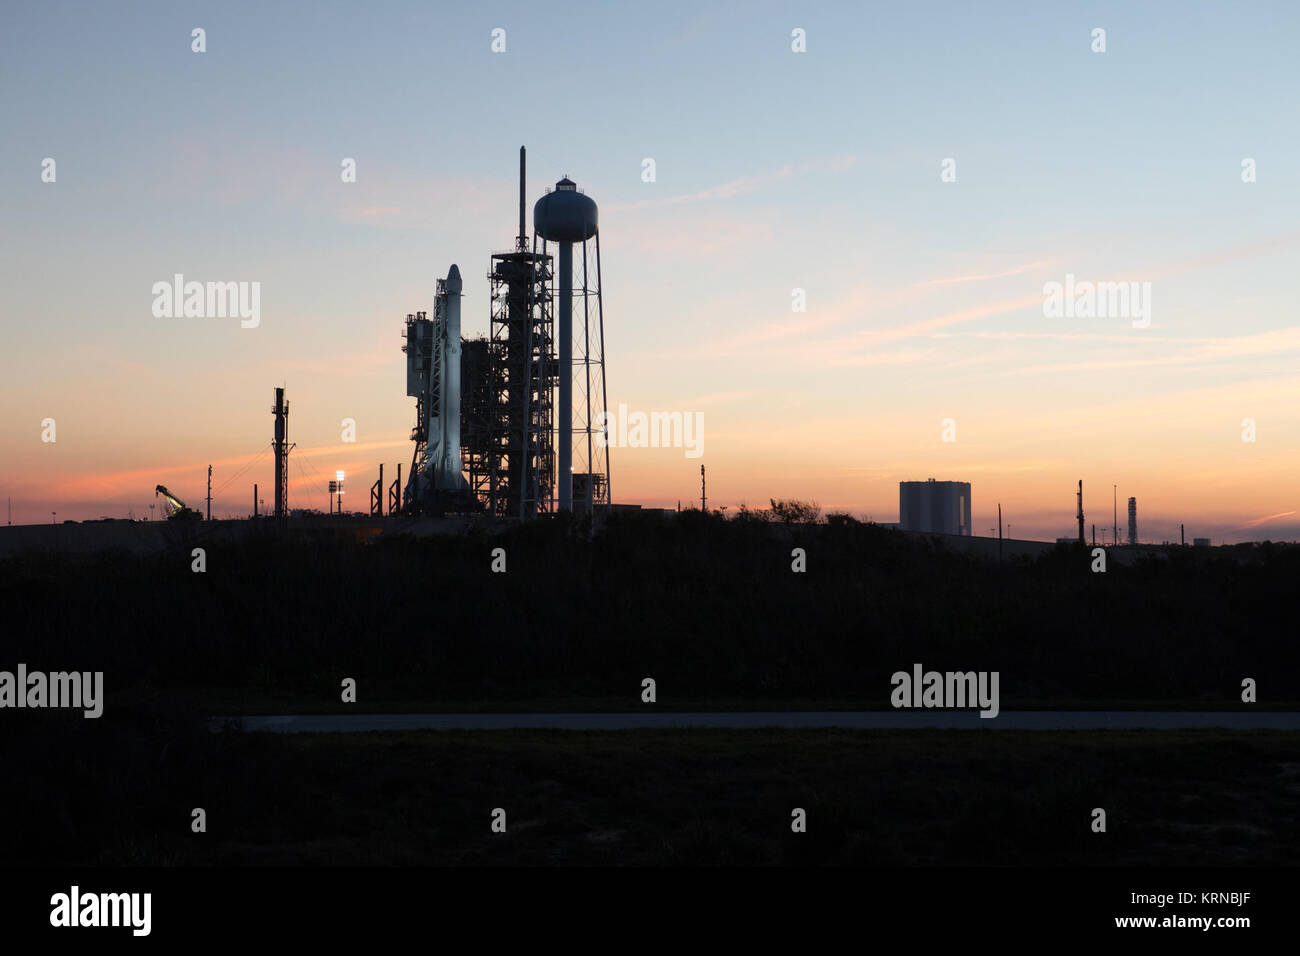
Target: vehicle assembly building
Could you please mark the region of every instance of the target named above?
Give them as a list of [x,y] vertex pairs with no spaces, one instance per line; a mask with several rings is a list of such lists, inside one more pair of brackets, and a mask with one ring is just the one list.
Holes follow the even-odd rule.
[[904,481],[899,484],[900,507],[899,527],[903,530],[938,534],[971,535],[971,486],[969,482],[937,481],[932,478],[926,481]]
[[518,233],[512,250],[491,254],[488,278],[490,295],[489,333],[486,339],[462,340],[460,319],[461,275],[455,264],[437,285],[433,318],[422,312],[407,315],[403,350],[407,356],[407,394],[417,399],[417,420],[411,436],[416,448],[401,510],[409,514],[481,510],[495,516],[527,518],[559,511],[608,511],[611,499],[608,454],[596,425],[606,407],[603,322],[597,205],[565,176],[534,205],[532,242],[527,234],[525,150],[520,148]]

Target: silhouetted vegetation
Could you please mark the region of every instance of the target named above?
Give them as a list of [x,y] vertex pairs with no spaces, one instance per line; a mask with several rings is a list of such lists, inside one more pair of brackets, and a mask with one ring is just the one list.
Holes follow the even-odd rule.
[[[1248,562],[1191,547],[1096,575],[1086,552],[1064,546],[1038,560],[995,562],[947,552],[927,541],[835,514],[822,523],[801,503],[781,503],[782,520],[724,520],[716,514],[618,515],[591,537],[579,522],[541,521],[499,532],[415,539],[386,537],[369,544],[291,535],[208,545],[206,573],[192,573],[189,549],[159,556],[32,556],[0,562],[0,592],[7,628],[4,668],[22,660],[34,669],[104,670],[109,709],[159,693],[208,705],[212,693],[234,689],[273,702],[290,698],[338,705],[341,679],[356,678],[360,704],[385,700],[622,699],[637,708],[641,679],[654,676],[662,706],[676,699],[833,700],[865,707],[888,707],[889,675],[921,662],[927,669],[1000,670],[1003,709],[1028,701],[1176,700],[1238,706],[1242,677],[1258,679],[1261,708],[1300,697],[1300,660],[1290,603],[1300,568],[1300,549],[1281,545],[1255,549]],[[491,573],[492,548],[506,549],[507,573]],[[807,573],[793,573],[791,551],[806,549]]]
[[[1294,734],[1201,731],[1145,733],[739,731],[507,732],[294,735],[213,733],[186,722],[78,719],[25,712],[19,721],[0,723],[0,750],[10,771],[0,788],[0,814],[11,823],[0,846],[0,864],[201,865],[211,864],[598,865],[792,864],[873,865],[1287,865],[1298,852]],[[1089,807],[1110,807],[1106,838],[1091,833]],[[489,833],[489,810],[507,809],[507,833]],[[793,807],[807,810],[807,833],[790,832]],[[207,833],[191,833],[193,807],[207,811]]]
[[[797,503],[778,502],[764,515],[619,515],[593,536],[580,522],[555,520],[457,536],[356,541],[268,532],[240,542],[207,541],[207,572],[193,573],[189,545],[156,557],[45,555],[0,562],[7,639],[1,668],[105,671],[105,717],[10,709],[0,715],[0,816],[13,822],[0,863],[222,863],[1261,863],[1293,859],[1296,834],[1273,823],[1295,818],[1293,734],[751,731],[426,733],[293,736],[209,732],[201,718],[217,712],[370,709],[386,700],[425,710],[597,701],[607,709],[638,709],[641,678],[656,678],[660,708],[679,702],[733,707],[888,706],[891,673],[921,662],[926,668],[1001,671],[1001,708],[1137,701],[1238,708],[1241,678],[1258,679],[1261,710],[1300,697],[1290,603],[1300,550],[1280,545],[1221,552],[1182,548],[1095,575],[1087,551],[1063,546],[1037,560],[987,561],[944,551],[941,545]],[[1113,806],[1113,836],[1093,842],[1081,809]],[[486,807],[509,806],[510,836],[488,841]],[[809,810],[809,833],[792,840],[788,816],[795,805]],[[190,834],[191,808],[208,811],[209,834]],[[358,680],[358,704],[340,704],[342,678]],[[506,549],[506,574],[490,571],[496,547]],[[793,549],[805,549],[807,572],[791,572]]]

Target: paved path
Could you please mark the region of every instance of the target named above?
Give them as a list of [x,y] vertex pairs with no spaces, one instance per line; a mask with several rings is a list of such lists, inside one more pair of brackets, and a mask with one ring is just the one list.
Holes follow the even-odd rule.
[[1003,711],[995,718],[979,718],[977,711],[899,711],[686,713],[662,712],[594,713],[367,714],[264,716],[211,719],[214,730],[230,721],[238,721],[244,730],[259,732],[304,733],[420,730],[497,730],[524,729],[599,730],[715,728],[719,729],[798,728],[888,729],[1045,730],[1123,730],[1142,729],[1175,730],[1209,728],[1300,731],[1300,712]]

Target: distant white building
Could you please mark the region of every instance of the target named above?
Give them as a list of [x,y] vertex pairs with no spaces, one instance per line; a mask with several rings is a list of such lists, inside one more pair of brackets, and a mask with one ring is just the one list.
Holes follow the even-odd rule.
[[941,481],[930,479],[926,481],[902,481],[899,486],[900,502],[899,525],[902,530],[920,532],[971,536],[971,484],[967,482]]

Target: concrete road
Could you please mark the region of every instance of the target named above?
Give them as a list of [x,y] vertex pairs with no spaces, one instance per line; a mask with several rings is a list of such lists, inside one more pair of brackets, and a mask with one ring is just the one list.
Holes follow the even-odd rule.
[[683,713],[663,712],[589,713],[381,714],[297,715],[211,718],[214,731],[231,721],[250,732],[309,733],[426,730],[486,730],[541,729],[578,730],[685,729],[829,728],[887,730],[951,729],[978,730],[1175,730],[1217,728],[1236,730],[1300,730],[1300,712],[1003,711],[995,718],[980,718],[975,711],[934,711],[909,711]]

